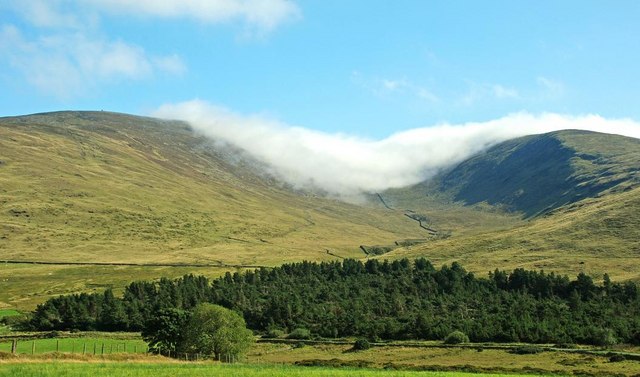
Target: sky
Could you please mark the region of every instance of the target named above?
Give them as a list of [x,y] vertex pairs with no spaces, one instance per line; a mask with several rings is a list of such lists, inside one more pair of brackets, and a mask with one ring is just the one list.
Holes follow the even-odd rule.
[[[0,0],[0,117],[58,110],[100,110],[198,120],[202,133],[253,149],[265,140],[265,134],[253,131],[266,128],[269,140],[297,137],[300,146],[313,139],[309,152],[332,156],[328,163],[358,160],[353,154],[341,155],[347,146],[371,155],[369,163],[386,164],[382,156],[391,152],[379,145],[394,144],[391,149],[401,151],[406,145],[396,140],[421,136],[415,150],[431,148],[450,138],[451,133],[436,134],[453,126],[471,130],[477,124],[485,125],[484,135],[493,134],[497,123],[503,132],[491,139],[476,137],[447,158],[453,162],[503,139],[535,131],[598,124],[596,130],[625,134],[615,126],[625,122],[628,136],[637,136],[634,126],[640,119],[640,2],[633,0],[598,1],[582,0],[478,1],[442,0],[348,0]],[[420,166],[409,175],[425,178],[436,167]],[[211,118],[220,119],[233,127],[212,126]],[[246,135],[256,135],[249,143]],[[278,148],[278,142],[265,148]]]

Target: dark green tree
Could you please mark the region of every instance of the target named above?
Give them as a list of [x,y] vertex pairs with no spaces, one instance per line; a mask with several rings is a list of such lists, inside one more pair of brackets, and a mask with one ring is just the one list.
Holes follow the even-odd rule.
[[179,309],[171,308],[162,309],[155,315],[146,322],[142,330],[142,335],[144,340],[149,343],[149,348],[152,352],[167,355],[175,354],[180,351],[180,346],[184,340],[184,334],[189,318],[189,312]]

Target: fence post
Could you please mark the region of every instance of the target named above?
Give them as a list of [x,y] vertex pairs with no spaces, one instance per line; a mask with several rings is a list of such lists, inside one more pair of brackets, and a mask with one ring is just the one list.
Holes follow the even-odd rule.
[[59,340],[56,340],[56,351],[58,354],[59,350]]
[[113,343],[111,343],[110,346],[110,352],[112,355],[113,351]]
[[96,355],[96,344],[94,341],[93,348],[93,355]]
[[83,350],[82,354],[85,355],[86,353],[86,342],[84,342],[83,345]]
[[35,353],[36,344],[35,346],[35,340],[33,340],[32,343],[32,355],[36,354]]
[[101,355],[104,355],[104,346],[105,348],[104,342],[102,342],[101,349]]
[[138,344],[134,345],[134,353],[137,353],[137,345]]
[[12,343],[11,352],[13,354],[15,354],[17,349],[17,339],[13,339]]

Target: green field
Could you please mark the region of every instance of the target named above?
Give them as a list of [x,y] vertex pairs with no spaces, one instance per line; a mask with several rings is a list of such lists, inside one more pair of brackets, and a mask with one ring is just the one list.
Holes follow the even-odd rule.
[[17,316],[21,314],[21,313],[15,310],[11,309],[0,309],[0,319],[5,318],[3,317]]
[[[16,353],[21,354],[39,354],[55,352],[81,354],[95,354],[97,355],[119,353],[146,353],[148,349],[147,343],[140,339],[121,339],[105,337],[84,337],[80,338],[55,338],[28,340],[18,340]],[[11,352],[12,341],[2,341],[0,344],[0,352]]]
[[[168,376],[185,376],[196,377],[200,376],[249,377],[322,377],[326,376],[365,377],[385,376],[394,377],[458,377],[475,376],[479,374],[452,372],[428,372],[394,371],[346,368],[342,369],[267,365],[231,365],[203,363],[197,364],[155,363],[84,363],[45,362],[41,363],[15,364],[0,364],[0,376],[65,376],[69,377],[80,376],[91,376],[95,377],[106,376],[151,376],[155,377]],[[485,377],[491,377],[508,376],[502,374],[481,374]]]

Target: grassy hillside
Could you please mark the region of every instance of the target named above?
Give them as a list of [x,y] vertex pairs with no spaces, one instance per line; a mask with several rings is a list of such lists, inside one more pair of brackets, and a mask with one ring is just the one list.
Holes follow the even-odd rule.
[[568,130],[519,138],[496,145],[485,152],[465,161],[436,179],[437,187],[432,183],[431,189],[450,194],[454,200],[470,204],[484,202],[531,216],[586,198],[592,197],[619,186],[637,186],[640,182],[640,140],[621,136],[574,130]]
[[370,242],[388,242],[419,232],[410,221],[381,210],[364,208],[332,200],[297,194],[258,174],[260,166],[254,161],[238,158],[239,152],[210,142],[193,134],[185,124],[114,114],[98,113],[57,113],[0,120],[0,249],[2,258],[67,261],[169,262],[219,262],[239,264],[270,264],[305,258],[322,259],[328,249],[351,256],[358,255],[358,245]]
[[[186,124],[104,112],[61,112],[20,117],[0,118],[0,260],[56,261],[61,262],[192,263],[217,264],[272,265],[303,259],[316,260],[364,256],[358,245],[392,243],[398,239],[418,237],[422,231],[412,220],[387,209],[363,207],[292,191],[264,174],[265,167],[236,150],[195,135]],[[2,265],[0,272],[0,292],[16,291],[15,279],[30,278],[19,274],[23,271],[32,271],[38,278],[30,283],[37,294],[52,294],[85,288],[80,271],[86,271],[85,281],[101,280],[90,284],[110,284],[107,275],[113,273],[116,281],[138,278],[127,274],[133,269],[119,268]],[[60,274],[79,278],[73,285],[57,285],[46,277]],[[15,297],[0,297],[0,305],[27,299],[17,292]],[[156,268],[139,271],[146,277],[163,272]],[[206,271],[209,276],[219,273]]]
[[[566,131],[511,140],[467,161],[430,182],[373,195],[367,206],[349,204],[289,188],[269,176],[269,168],[230,146],[198,136],[184,123],[104,112],[61,112],[0,119],[0,260],[106,263],[180,264],[184,267],[149,266],[43,265],[0,264],[0,307],[32,308],[47,297],[63,293],[122,287],[131,280],[178,276],[192,272],[212,277],[247,266],[264,265],[271,266],[292,261],[366,257],[359,245],[388,247],[398,241],[403,245],[425,242],[391,252],[390,257],[427,257],[438,263],[460,260],[471,270],[482,271],[519,266],[550,269],[566,273],[607,271],[617,278],[639,278],[640,274],[631,262],[639,248],[637,191],[640,151],[638,139],[576,131]],[[548,215],[528,223],[521,214],[533,215],[542,211]],[[552,208],[569,203],[576,205],[548,212]],[[188,264],[218,265],[216,269]],[[596,199],[577,200],[600,195]]]
[[472,235],[464,235],[444,240],[437,240],[424,244],[396,250],[386,255],[391,258],[416,257],[427,257],[437,265],[459,261],[468,269],[483,275],[497,268],[510,270],[520,266],[529,269],[539,269],[574,275],[582,271],[600,280],[606,271],[615,280],[640,280],[640,266],[637,262],[640,257],[640,188],[628,188],[623,191],[581,201],[559,208],[540,217],[509,230]]

